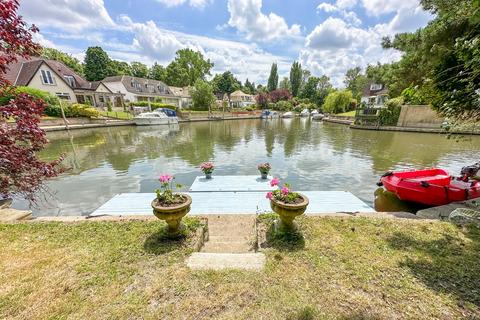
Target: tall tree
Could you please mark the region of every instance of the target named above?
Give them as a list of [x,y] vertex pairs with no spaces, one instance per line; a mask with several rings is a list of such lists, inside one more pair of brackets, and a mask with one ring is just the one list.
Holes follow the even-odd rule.
[[240,81],[238,81],[230,71],[227,71],[222,74],[221,75],[217,74],[212,81],[215,93],[221,93],[226,94],[229,102],[229,106],[231,107],[231,102],[230,95],[236,90],[240,89],[241,85]]
[[210,71],[214,64],[209,59],[205,60],[203,56],[200,52],[189,49],[181,49],[176,52],[176,57],[167,67],[167,82],[169,85],[182,87],[187,86],[193,86],[197,80],[205,80],[206,76],[210,75]]
[[100,47],[96,46],[97,47],[90,47],[87,49],[84,61],[84,72],[86,80],[91,81],[98,81],[103,79],[109,75],[108,72],[109,71],[110,59],[107,53]]
[[[46,105],[44,101],[25,93],[17,93],[10,85],[5,76],[7,64],[17,62],[20,55],[25,58],[38,54],[41,47],[32,41],[32,34],[39,31],[34,25],[27,29],[27,25],[17,13],[19,2],[15,0],[0,0],[0,97],[10,97],[0,104],[0,199],[12,197],[22,197],[33,202],[37,199],[44,187],[45,180],[56,176],[62,171],[59,166],[61,159],[50,162],[44,162],[38,158],[38,154],[48,142],[45,132],[39,126],[40,118]],[[14,119],[13,125],[9,125],[6,121]]]
[[256,90],[255,88],[255,84],[250,82],[248,78],[247,78],[244,85],[244,89],[246,93],[254,95]]
[[150,69],[148,74],[148,78],[156,80],[165,82],[167,78],[167,73],[165,68],[161,65],[156,62],[155,62]]
[[273,63],[271,67],[270,73],[267,84],[267,88],[268,92],[270,92],[277,89],[278,87],[279,76],[278,75],[278,68],[276,63]]
[[200,79],[196,81],[196,82],[191,94],[193,103],[193,108],[196,110],[210,110],[210,108],[215,102],[215,96],[213,92],[213,87],[207,82]]
[[359,67],[348,69],[345,75],[344,83],[347,89],[351,91],[354,98],[358,101],[360,100],[362,92],[364,87],[367,83],[367,79],[361,72],[361,68]]
[[41,57],[42,57],[46,59],[56,60],[60,61],[78,74],[83,76],[83,72],[84,72],[82,63],[76,58],[59,50],[52,48],[44,48],[46,47],[42,48]]
[[135,77],[144,78],[146,78],[148,74],[148,67],[144,64],[140,62],[135,62],[135,61],[130,63],[131,69],[131,75]]
[[333,87],[330,82],[330,78],[324,75],[320,77],[310,77],[304,87],[299,97],[309,99],[313,103],[315,103],[320,108],[323,104],[325,98],[332,89]]
[[291,91],[291,87],[289,78],[288,77],[284,77],[280,82],[279,84],[279,88],[282,89],[286,89],[290,91]]
[[115,60],[111,60],[109,61],[108,72],[108,76],[123,75],[132,75],[132,71],[131,67],[127,62]]
[[291,67],[290,74],[290,79],[291,91],[293,96],[296,97],[299,95],[302,84],[303,75],[302,68],[300,63],[296,61],[294,61]]

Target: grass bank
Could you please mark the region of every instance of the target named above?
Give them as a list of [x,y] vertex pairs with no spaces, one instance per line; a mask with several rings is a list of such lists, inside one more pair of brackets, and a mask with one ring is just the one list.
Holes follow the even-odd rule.
[[[454,319],[480,316],[480,230],[475,227],[458,227],[442,222],[355,218],[332,218],[310,217],[298,219],[304,236],[294,240],[270,236],[265,253],[267,257],[266,269],[261,272],[225,271],[221,272],[194,272],[185,267],[184,260],[192,251],[192,233],[181,243],[164,242],[160,240],[163,222],[97,222],[70,224],[46,223],[25,223],[0,226],[0,318],[18,319],[73,318],[149,319],[158,318],[181,319],[379,319]],[[270,230],[271,219],[267,217],[264,222],[265,230]],[[191,230],[195,230],[196,220],[187,220]]]

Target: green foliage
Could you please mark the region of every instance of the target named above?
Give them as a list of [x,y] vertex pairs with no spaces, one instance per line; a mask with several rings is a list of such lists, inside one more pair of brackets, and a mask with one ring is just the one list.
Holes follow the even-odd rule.
[[60,99],[56,96],[49,93],[45,91],[29,87],[21,86],[19,86],[14,89],[18,93],[26,93],[35,97],[41,99],[48,105],[59,105],[60,103]]
[[285,77],[280,81],[279,86],[279,88],[282,89],[288,89],[286,90],[291,91],[291,87],[289,78]]
[[106,103],[108,113],[109,112],[113,111],[112,110],[112,104],[109,98]]
[[241,82],[236,79],[233,74],[229,71],[226,71],[222,74],[217,74],[212,81],[212,84],[214,92],[219,93],[227,94],[227,95],[230,100],[230,94],[237,90],[241,88]]
[[90,118],[99,117],[100,114],[99,111],[92,107],[87,105],[76,103],[78,104],[72,104],[68,107],[64,109],[66,116],[73,117],[88,117]]
[[168,104],[159,102],[150,102],[150,104],[149,103],[146,101],[140,101],[138,102],[130,102],[129,106],[147,107],[150,105],[151,109],[152,109],[152,111],[157,109],[160,108],[166,108],[174,110],[178,109],[173,105]]
[[360,101],[363,89],[367,83],[367,77],[361,74],[361,68],[359,67],[348,69],[345,76],[344,83],[347,89],[351,91],[354,98],[358,101]]
[[401,98],[393,98],[395,99],[391,99],[390,103],[386,104],[386,108],[382,108],[379,113],[379,124],[382,126],[396,126],[400,115],[401,109]]
[[252,94],[252,95],[256,93],[255,83],[249,81],[249,79],[247,78],[244,85],[243,89],[245,93]]
[[273,104],[274,105],[270,108],[273,110],[280,111],[289,111],[293,110],[293,104],[289,101],[278,101],[277,103]]
[[352,99],[352,95],[351,91],[347,90],[340,90],[338,91],[334,91],[328,94],[326,98],[323,106],[323,110],[328,113],[341,113],[346,112],[349,108]]
[[167,74],[166,70],[167,69],[162,66],[163,65],[157,64],[156,61],[150,69],[148,74],[148,78],[156,80],[165,82],[167,78]]
[[308,99],[319,107],[323,105],[325,99],[329,92],[332,90],[333,86],[331,85],[329,77],[324,75],[320,77],[309,77],[307,81],[303,87],[302,91],[299,97],[303,99]]
[[289,78],[291,90],[293,96],[296,97],[299,95],[302,84],[303,75],[302,68],[300,63],[296,61],[294,61],[291,67],[290,74],[290,78]]
[[268,80],[267,87],[267,91],[270,92],[276,90],[278,87],[279,76],[278,75],[278,68],[276,63],[273,63],[271,67],[270,74]]
[[91,81],[98,81],[103,79],[109,75],[109,71],[110,59],[107,54],[102,48],[97,46],[98,47],[90,47],[87,49],[84,61],[84,71],[86,80]]
[[215,102],[216,98],[213,92],[213,88],[208,82],[201,80],[197,80],[197,81],[192,92],[193,108],[195,110],[208,110]]
[[108,76],[123,75],[132,75],[132,72],[131,67],[127,62],[114,60],[109,60],[108,67]]
[[425,97],[422,94],[421,90],[419,90],[418,86],[410,86],[408,87],[402,91],[401,95],[404,99],[404,103],[410,105],[419,105],[428,104]]
[[175,59],[166,67],[166,81],[169,85],[181,87],[188,86],[192,86],[199,80],[205,80],[206,76],[210,75],[210,71],[214,64],[208,59],[206,61],[201,53],[190,49],[182,49],[177,51]]
[[43,49],[42,47],[41,57],[52,60],[57,60],[61,62],[74,71],[79,75],[83,75],[84,72],[82,63],[76,58],[70,55],[53,48],[48,48],[44,47]]
[[135,77],[144,78],[146,78],[148,74],[149,71],[147,66],[144,64],[140,62],[131,62],[130,66],[131,68],[131,75]]

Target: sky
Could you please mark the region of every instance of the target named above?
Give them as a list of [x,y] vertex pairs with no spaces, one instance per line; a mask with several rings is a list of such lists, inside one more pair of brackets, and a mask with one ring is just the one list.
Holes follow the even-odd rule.
[[393,49],[386,50],[381,47],[382,37],[415,30],[426,25],[433,17],[430,13],[423,11],[417,0],[188,0],[21,0],[20,13],[28,23],[37,25],[41,31],[34,38],[44,46],[56,48],[83,60],[86,48],[90,46],[101,46],[114,59],[130,62],[139,61],[151,66],[155,61],[166,66],[174,57],[176,51],[182,48],[191,48],[199,51],[214,63],[212,74],[231,70],[239,80],[265,84],[268,78],[270,67],[274,61],[278,64],[280,79],[288,74],[292,61],[298,61],[315,76],[328,75],[335,86],[342,86],[345,73],[349,68],[358,66],[365,68],[368,64],[383,63],[398,60],[401,54]]

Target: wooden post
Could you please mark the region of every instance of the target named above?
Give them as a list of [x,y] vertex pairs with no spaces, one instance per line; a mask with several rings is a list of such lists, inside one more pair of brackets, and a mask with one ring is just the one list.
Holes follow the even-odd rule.
[[65,113],[63,107],[63,102],[61,98],[60,100],[60,106],[62,117],[64,121],[66,130],[68,131],[69,129],[69,123],[67,119],[66,118]]

